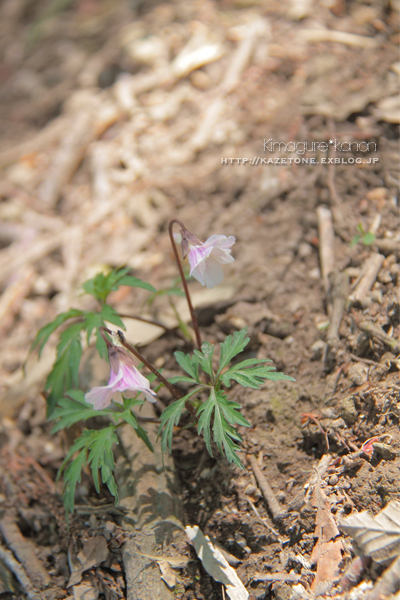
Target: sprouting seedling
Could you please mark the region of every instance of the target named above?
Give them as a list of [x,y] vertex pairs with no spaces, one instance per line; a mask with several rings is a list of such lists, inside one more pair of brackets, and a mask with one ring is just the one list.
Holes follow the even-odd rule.
[[365,231],[362,223],[358,223],[357,230],[359,233],[354,236],[351,242],[350,247],[354,247],[356,245],[361,241],[362,244],[369,246],[373,244],[375,240],[375,234],[370,231]]
[[[188,258],[191,275],[203,285],[211,288],[223,280],[222,265],[234,261],[230,251],[235,241],[234,236],[214,235],[202,242],[176,218],[169,223],[169,234],[189,308],[196,337],[196,347],[192,353],[175,352],[174,356],[182,371],[180,375],[167,379],[132,345],[125,339],[121,317],[106,301],[110,293],[121,285],[144,288],[156,295],[156,290],[150,285],[128,275],[128,269],[115,269],[107,275],[101,274],[83,284],[84,289],[98,300],[99,310],[91,312],[74,309],[62,314],[38,332],[34,344],[41,350],[51,334],[59,327],[63,327],[57,349],[57,358],[45,385],[49,395],[49,415],[55,423],[53,431],[58,431],[80,421],[84,422],[97,415],[109,418],[108,426],[100,430],[84,430],[70,449],[60,469],[64,482],[64,503],[67,513],[73,512],[75,490],[85,463],[90,466],[96,490],[100,490],[99,472],[102,481],[118,502],[118,489],[113,475],[114,465],[113,446],[118,443],[117,430],[123,423],[129,424],[148,447],[152,448],[146,431],[139,423],[141,417],[134,412],[145,403],[144,397],[154,403],[158,388],[164,385],[171,395],[171,403],[161,412],[159,435],[162,452],[171,451],[174,429],[186,412],[190,414],[189,426],[195,427],[204,440],[209,453],[213,454],[213,445],[232,463],[242,467],[239,455],[242,437],[237,427],[250,427],[249,423],[241,413],[241,405],[228,399],[227,390],[233,382],[247,388],[259,389],[268,380],[295,380],[283,373],[276,372],[267,359],[250,358],[231,364],[250,342],[245,328],[229,336],[217,347],[202,339],[186,279],[173,232],[174,223],[180,226],[182,258]],[[104,385],[94,387],[85,393],[79,390],[79,367],[82,354],[81,335],[85,333],[89,344],[92,332],[96,332],[96,346],[100,356],[108,358],[110,364],[108,382]],[[150,370],[151,375],[145,377],[135,363],[135,359]],[[189,385],[189,391],[183,393],[175,384]],[[105,323],[115,324],[119,329],[114,333]],[[151,384],[157,378],[160,385],[153,390]]]

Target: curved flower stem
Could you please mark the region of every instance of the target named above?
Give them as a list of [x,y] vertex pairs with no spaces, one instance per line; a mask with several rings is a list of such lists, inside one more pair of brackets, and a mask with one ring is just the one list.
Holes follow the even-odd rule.
[[179,225],[183,231],[186,231],[186,228],[182,222],[178,219],[175,218],[170,221],[169,226],[169,233],[171,242],[181,278],[187,301],[192,320],[193,330],[194,328],[196,339],[196,344],[198,349],[201,350],[201,338],[198,325],[196,314],[193,307],[188,287],[183,270],[177,247],[173,235],[173,226],[175,223]]

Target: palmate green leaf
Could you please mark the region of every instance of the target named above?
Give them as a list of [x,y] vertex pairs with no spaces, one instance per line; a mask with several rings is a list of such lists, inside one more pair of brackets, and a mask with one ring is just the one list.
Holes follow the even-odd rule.
[[227,337],[221,345],[220,365],[217,373],[217,377],[221,373],[223,369],[227,366],[234,356],[242,352],[250,340],[250,338],[246,337],[247,333],[247,328],[243,328],[243,329]]
[[39,345],[39,357],[44,346],[47,342],[51,334],[59,327],[64,324],[67,320],[76,318],[81,317],[85,314],[83,311],[76,309],[71,309],[68,311],[60,314],[51,322],[47,324],[39,330],[31,347],[31,352]]
[[[69,450],[57,474],[57,481],[63,472],[64,470],[63,497],[63,501],[66,513],[72,513],[74,510],[74,501],[76,485],[81,479],[81,472],[86,461],[87,449],[87,445],[90,440],[91,432],[86,430],[82,434],[74,443]],[[68,465],[74,454],[79,451],[79,453],[72,462]]]
[[65,470],[64,476],[63,495],[63,501],[65,510],[68,514],[74,512],[75,494],[76,485],[81,481],[81,472],[86,461],[86,456],[87,450],[85,446],[68,466]]
[[61,335],[59,344],[57,348],[57,357],[52,369],[47,378],[45,388],[50,393],[47,400],[48,408],[48,416],[51,416],[57,402],[64,394],[66,390],[78,387],[79,371],[80,360],[82,355],[82,348],[80,336],[80,330],[74,327],[74,337],[68,329]]
[[[91,438],[88,444],[89,453],[88,458],[96,490],[99,494],[100,490],[99,471],[100,470],[103,482],[108,486],[111,493],[118,499],[115,494],[116,486],[113,475],[114,465],[115,467],[114,457],[112,449],[113,445],[120,443],[115,432],[115,426],[111,425],[101,430],[92,432]],[[111,481],[111,488],[109,484]]]
[[52,429],[51,433],[53,434],[80,421],[85,421],[93,417],[102,416],[108,416],[114,414],[113,410],[108,409],[100,410],[95,410],[92,405],[85,402],[84,397],[84,393],[80,390],[71,390],[66,393],[64,398],[60,399],[52,413],[51,418],[56,422]]
[[88,293],[94,296],[100,303],[104,303],[111,291],[117,291],[121,285],[124,285],[134,287],[139,287],[154,292],[156,291],[153,286],[137,278],[127,275],[130,269],[128,268],[122,268],[118,269],[113,269],[109,274],[99,273],[93,278],[87,281],[83,285],[83,289]]
[[234,463],[240,468],[244,468],[239,458],[236,453],[241,448],[232,440],[242,441],[242,438],[235,428],[228,423],[223,415],[219,405],[217,404],[214,413],[213,434],[214,440],[221,454],[225,454],[228,461]]
[[121,329],[125,330],[125,326],[123,322],[117,312],[112,306],[105,304],[102,307],[101,311],[101,315],[102,319],[111,323],[115,325]]
[[83,328],[86,332],[87,340],[88,345],[90,342],[90,338],[93,330],[98,330],[100,326],[104,325],[103,319],[101,313],[87,312],[85,316],[85,319],[83,323]]
[[212,363],[214,352],[214,345],[212,345],[208,342],[203,342],[201,347],[201,351],[197,350],[198,349],[194,350],[194,355],[203,371],[212,377],[213,373]]
[[270,361],[263,359],[249,359],[235,365],[221,375],[222,382],[226,387],[230,387],[231,383],[230,383],[232,379],[245,387],[249,387],[254,389],[258,389],[264,384],[266,379],[273,380],[273,381],[284,380],[295,381],[295,379],[281,372],[276,372],[274,366],[262,364]]
[[171,451],[172,444],[173,430],[174,426],[178,425],[180,419],[186,403],[194,394],[198,392],[200,388],[196,388],[180,399],[173,402],[163,411],[160,418],[161,422],[158,436],[161,436],[161,444],[162,452]]
[[190,354],[186,354],[177,350],[174,354],[176,360],[183,370],[187,373],[197,382],[199,382],[198,369],[198,362],[196,358],[191,356]]
[[80,437],[76,439],[74,443],[69,450],[60,467],[58,471],[56,481],[58,481],[60,477],[66,466],[73,456],[77,451],[87,447],[91,437],[91,430],[84,430],[80,436]]
[[207,401],[201,405],[197,413],[200,417],[198,423],[198,433],[203,435],[208,451],[212,456],[211,441],[211,424],[213,419],[213,439],[221,453],[226,455],[227,459],[242,468],[244,468],[236,453],[240,448],[234,441],[241,441],[242,438],[235,428],[236,424],[249,427],[250,425],[244,417],[238,412],[239,404],[228,400],[226,395],[220,391],[216,392],[213,388]]
[[138,278],[132,276],[126,275],[123,277],[117,282],[118,286],[118,287],[122,285],[126,286],[142,288],[154,293],[157,290],[152,285]]

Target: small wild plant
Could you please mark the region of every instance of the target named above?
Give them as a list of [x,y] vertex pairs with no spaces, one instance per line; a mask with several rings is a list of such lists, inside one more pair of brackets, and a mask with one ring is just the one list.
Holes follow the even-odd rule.
[[[52,333],[60,329],[56,360],[46,382],[48,417],[54,422],[53,433],[99,415],[109,418],[109,425],[99,430],[84,429],[68,451],[59,472],[63,477],[63,499],[67,513],[73,513],[75,490],[85,464],[90,466],[96,490],[100,492],[100,477],[118,503],[118,491],[113,472],[115,467],[113,448],[118,443],[117,428],[126,422],[149,448],[153,449],[145,429],[140,425],[133,409],[143,406],[145,399],[153,403],[161,386],[167,387],[173,400],[161,414],[159,435],[163,452],[171,451],[174,429],[185,412],[189,412],[199,435],[203,436],[208,451],[212,456],[212,441],[228,461],[242,467],[239,456],[241,437],[237,426],[249,427],[250,423],[242,416],[239,403],[228,400],[227,389],[235,382],[244,387],[259,389],[266,380],[295,380],[275,370],[268,360],[252,358],[238,362],[236,358],[250,342],[245,328],[228,336],[218,349],[208,342],[202,341],[186,280],[173,233],[174,223],[180,226],[182,258],[188,258],[191,276],[211,289],[223,280],[222,265],[234,261],[230,250],[236,240],[233,236],[213,235],[204,243],[187,230],[181,221],[174,219],[169,224],[170,237],[191,316],[196,339],[196,347],[192,353],[175,352],[176,360],[183,373],[168,380],[132,346],[126,340],[122,331],[124,326],[119,314],[107,301],[110,293],[123,285],[144,288],[152,294],[150,302],[159,294],[178,295],[182,293],[175,284],[171,290],[156,290],[149,284],[129,275],[127,268],[115,269],[107,274],[99,274],[82,285],[84,290],[98,301],[98,311],[85,311],[72,308],[39,330],[32,347],[38,347],[40,353]],[[101,357],[109,359],[110,373],[107,385],[95,387],[85,393],[79,389],[79,371],[82,354],[82,338],[84,334],[89,345],[95,337],[95,345]],[[138,359],[140,369],[144,364],[152,373],[144,377],[135,364],[133,356]],[[180,383],[189,384],[189,391],[185,394],[175,386]],[[106,322],[116,325],[117,331],[113,332],[106,326]],[[157,378],[159,385],[153,389],[151,385]],[[215,368],[215,354],[219,362]]]

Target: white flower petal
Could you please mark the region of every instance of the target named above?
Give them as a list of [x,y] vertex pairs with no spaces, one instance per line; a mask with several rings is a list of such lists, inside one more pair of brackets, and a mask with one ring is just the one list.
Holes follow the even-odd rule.
[[207,261],[204,273],[204,277],[205,285],[210,289],[222,282],[224,275],[223,270],[220,264],[211,256]]
[[212,247],[204,248],[204,245],[200,246],[194,246],[190,244],[189,247],[188,258],[191,269],[190,271],[190,275],[193,275],[193,271],[210,255],[212,251]]
[[233,262],[234,260],[230,253],[231,251],[230,249],[226,249],[216,248],[217,247],[213,248],[211,256],[221,264],[225,264]]
[[150,391],[144,390],[139,390],[142,391],[144,393],[147,400],[152,403],[156,402],[156,394],[151,389]]
[[229,248],[236,242],[236,238],[233,236],[228,237],[224,235],[211,235],[202,246],[206,247],[206,248],[211,246],[220,248],[224,249]]
[[85,401],[90,404],[92,404],[95,410],[101,410],[107,407],[111,404],[111,399],[113,395],[114,390],[108,386],[103,386],[99,387],[95,387],[85,394]]
[[204,274],[206,266],[206,261],[202,261],[191,271],[190,275],[191,275],[204,286],[205,284]]

